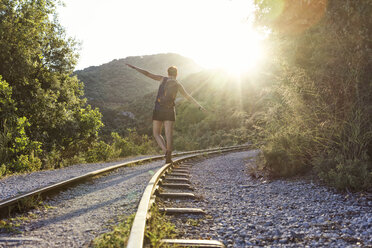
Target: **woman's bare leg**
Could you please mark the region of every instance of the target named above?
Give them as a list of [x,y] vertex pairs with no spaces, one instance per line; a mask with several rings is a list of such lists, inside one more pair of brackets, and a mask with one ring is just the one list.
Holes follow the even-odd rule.
[[164,121],[165,132],[166,140],[166,150],[171,151],[172,151],[173,141],[173,129],[174,121]]
[[163,121],[154,120],[153,121],[153,134],[155,138],[156,141],[164,153],[165,153],[167,149],[165,143],[164,139],[161,134],[162,130]]

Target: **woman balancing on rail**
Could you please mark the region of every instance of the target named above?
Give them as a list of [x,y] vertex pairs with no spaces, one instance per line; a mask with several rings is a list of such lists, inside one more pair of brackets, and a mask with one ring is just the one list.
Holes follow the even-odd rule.
[[[126,65],[136,70],[146,76],[154,80],[161,82],[159,87],[152,118],[153,122],[153,134],[158,144],[162,150],[165,154],[166,159],[166,163],[172,163],[171,156],[172,152],[173,134],[173,127],[175,120],[175,99],[178,91],[188,100],[192,102],[199,107],[200,110],[206,111],[206,109],[199,104],[194,98],[187,93],[182,85],[176,80],[177,74],[177,68],[174,66],[168,68],[168,77],[164,77],[160,75],[156,75],[142,69],[129,64]],[[166,144],[161,134],[163,123],[165,128]]]

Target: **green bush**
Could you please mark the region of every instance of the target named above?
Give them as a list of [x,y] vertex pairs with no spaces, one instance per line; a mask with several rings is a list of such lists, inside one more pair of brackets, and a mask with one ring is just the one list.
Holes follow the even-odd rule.
[[338,152],[335,151],[330,154],[325,155],[314,158],[313,161],[314,166],[320,178],[322,179],[331,185],[339,189],[360,190],[364,189],[366,190],[372,188],[372,166],[371,162],[366,155],[361,157],[362,158],[347,159]]
[[5,164],[2,164],[0,167],[0,177],[4,176],[6,174],[7,170],[7,168]]
[[8,165],[11,171],[16,172],[28,172],[40,170],[42,163],[41,165],[41,160],[37,157],[33,156],[33,154],[29,155],[21,155],[17,157],[17,159],[12,162]]
[[[85,154],[84,159],[86,162],[90,162],[107,161],[112,159],[134,155],[154,153],[155,151],[155,146],[154,142],[149,139],[147,135],[140,135],[134,130],[128,130],[129,132],[128,136],[123,138],[118,133],[112,132],[111,136],[113,140],[111,145],[106,143],[102,140],[93,144],[93,145]],[[79,159],[81,157],[76,157],[75,162]]]
[[91,163],[91,162],[106,161],[110,159],[119,157],[119,155],[121,151],[119,150],[115,150],[113,146],[111,146],[103,141],[99,141],[99,142],[94,143],[93,147],[86,152],[85,158],[86,162]]
[[1,167],[0,172],[0,176],[16,172],[25,172],[39,170],[41,167],[41,162],[37,155],[39,155],[41,151],[41,143],[30,139],[30,138],[26,133],[26,129],[31,125],[26,117],[19,117],[16,113],[17,110],[15,101],[12,98],[12,89],[6,81],[3,81],[0,74],[0,154],[0,161]]
[[286,134],[280,133],[270,140],[268,144],[262,148],[262,152],[264,157],[263,161],[265,168],[269,170],[272,174],[272,176],[292,176],[307,171],[309,168],[306,158],[303,153],[304,152],[298,149],[306,149],[306,142],[303,137],[298,134]]
[[115,150],[119,150],[121,151],[119,156],[123,157],[125,156],[142,154],[146,154],[155,152],[156,147],[157,147],[151,139],[146,135],[139,135],[135,130],[129,129],[128,130],[129,133],[127,137],[123,138],[117,133],[113,132],[112,134],[113,142],[112,146],[113,146]]

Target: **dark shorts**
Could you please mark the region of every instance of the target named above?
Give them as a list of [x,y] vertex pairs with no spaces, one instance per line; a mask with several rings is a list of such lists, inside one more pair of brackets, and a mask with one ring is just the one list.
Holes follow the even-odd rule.
[[152,120],[164,121],[168,120],[169,121],[175,121],[175,111],[174,107],[170,108],[158,107],[156,106],[154,109],[153,113]]

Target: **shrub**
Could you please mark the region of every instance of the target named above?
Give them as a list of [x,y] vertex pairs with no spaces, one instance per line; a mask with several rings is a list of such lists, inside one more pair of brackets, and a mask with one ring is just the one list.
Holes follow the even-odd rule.
[[33,154],[29,155],[21,155],[17,157],[14,161],[8,164],[9,169],[13,172],[29,172],[39,170],[41,167],[41,162],[39,158],[34,156]]
[[338,152],[335,151],[330,154],[325,155],[314,158],[313,161],[314,166],[320,178],[324,180],[331,185],[341,190],[345,189],[349,189],[354,191],[358,190],[369,189],[372,187],[372,165],[370,161],[365,154],[362,158],[347,159]]
[[306,140],[299,133],[293,134],[280,133],[273,137],[267,145],[263,147],[262,152],[264,157],[263,161],[265,168],[269,170],[273,176],[292,176],[307,171],[309,168],[306,158],[301,150],[302,149],[306,149]]
[[93,147],[87,151],[86,156],[85,154],[85,159],[88,163],[102,161],[106,161],[113,158],[119,157],[120,151],[121,150],[115,150],[113,146],[111,146],[103,141],[99,141],[99,142],[94,143]]
[[0,167],[0,177],[4,176],[6,174],[7,170],[7,168],[5,164],[2,164]]
[[146,154],[155,152],[155,147],[156,147],[153,141],[146,135],[140,135],[135,131],[137,130],[128,129],[129,133],[127,137],[123,138],[117,133],[113,132],[112,134],[113,142],[112,146],[113,146],[115,150],[119,150],[121,151],[119,156],[123,157],[125,156],[141,154]]

